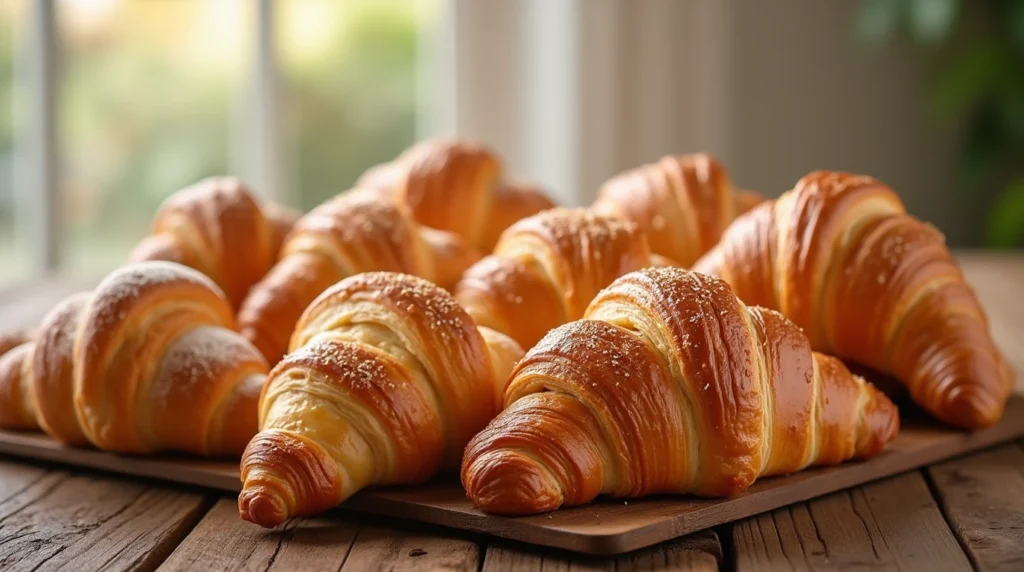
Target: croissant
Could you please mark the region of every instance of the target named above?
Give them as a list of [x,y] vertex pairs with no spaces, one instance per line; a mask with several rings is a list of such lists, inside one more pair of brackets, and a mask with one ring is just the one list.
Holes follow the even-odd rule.
[[318,207],[298,221],[282,250],[281,259],[251,291],[238,313],[240,332],[260,350],[271,364],[279,361],[287,349],[289,339],[302,312],[323,291],[345,277],[368,271],[393,271],[418,275],[446,287],[452,286],[465,269],[479,257],[476,251],[466,246],[458,236],[418,225],[406,207],[362,190],[353,190]]
[[501,179],[502,168],[499,159],[491,149],[477,143],[444,139],[433,139],[415,145],[391,162],[371,168],[357,182],[356,186],[375,189],[389,193],[396,199],[410,207],[416,220],[426,226],[456,233],[482,252],[490,252],[502,231],[517,220],[555,206],[551,200],[534,185],[508,182]]
[[621,219],[599,216],[582,209],[555,208],[521,220],[505,231],[493,253],[469,268],[455,288],[456,299],[477,323],[508,335],[525,348],[532,347],[551,329],[566,322],[580,318],[595,295],[619,276],[652,265],[646,238],[633,223]]
[[156,261],[131,264],[110,274],[93,292],[74,295],[56,306],[43,321],[36,341],[23,344],[0,357],[0,427],[24,429],[40,428],[64,443],[79,445],[90,443],[103,450],[137,454],[168,450],[210,456],[239,456],[257,428],[256,404],[269,366],[255,348],[235,332],[231,307],[222,291],[205,275],[176,263]]
[[270,268],[275,261],[284,238],[297,217],[297,213],[279,205],[259,206],[243,182],[233,177],[217,177],[203,180],[172,195],[161,206],[153,222],[153,233],[138,244],[131,256],[132,261],[159,260],[174,261],[196,269],[213,279],[226,293],[233,307],[237,308],[249,290]]
[[259,403],[260,433],[250,442],[241,462],[242,490],[238,506],[243,519],[270,528],[293,516],[314,514],[332,507],[366,486],[420,483],[442,469],[457,467],[465,445],[497,412],[499,389],[523,351],[507,336],[476,325],[447,292],[425,280],[402,274],[373,272],[347,278],[323,293],[304,313],[291,340],[292,352],[272,370]]
[[896,407],[878,389],[848,371],[838,359],[811,352],[809,342],[796,326],[775,311],[744,305],[722,281],[676,268],[651,268],[626,275],[598,294],[583,319],[554,329],[515,366],[505,396],[506,409],[467,445],[461,476],[470,499],[487,513],[530,514],[588,502],[600,494],[631,498],[660,493],[689,493],[713,497],[734,495],[748,488],[759,476],[792,473],[810,465],[830,464],[875,455],[896,435],[899,422]]
[[659,162],[642,166],[617,175],[602,185],[592,209],[600,214],[625,218],[634,221],[648,237],[652,251],[686,267],[691,265],[717,242],[723,231],[734,218],[765,199],[760,194],[750,191],[737,191],[732,183],[726,170],[714,157],[706,154],[665,156]]
[[32,335],[26,330],[22,330],[15,330],[0,332],[0,357],[17,346],[29,341],[32,339]]
[[777,309],[804,329],[815,349],[882,371],[904,382],[915,402],[946,423],[969,429],[987,427],[1000,418],[1014,382],[1012,372],[990,337],[986,316],[937,230],[907,214],[896,193],[876,179],[846,173],[819,171],[807,175],[779,199],[760,206],[736,221],[724,234],[721,244],[697,263],[695,269],[724,278],[745,302]]

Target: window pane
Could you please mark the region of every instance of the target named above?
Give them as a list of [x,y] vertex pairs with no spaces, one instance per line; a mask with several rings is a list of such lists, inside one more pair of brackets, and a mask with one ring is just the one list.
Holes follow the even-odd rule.
[[248,75],[253,3],[243,0],[209,2],[201,0],[150,1],[146,0],[64,0],[57,5],[62,81],[59,102],[58,142],[61,152],[60,191],[62,215],[62,256],[68,269],[93,275],[123,263],[133,245],[146,233],[153,213],[165,196],[203,177],[229,173],[230,132],[240,88]]
[[431,34],[442,7],[441,0],[291,0],[278,4],[277,32],[284,84],[284,120],[286,160],[292,177],[285,182],[297,190],[303,207],[309,208],[331,196],[349,188],[367,167],[393,158],[415,140],[417,42],[419,34]]
[[15,242],[15,231],[14,218],[15,204],[14,177],[16,128],[14,110],[16,95],[15,71],[16,43],[15,31],[18,24],[24,21],[26,5],[22,0],[0,2],[0,269],[0,285],[14,282],[25,277],[28,270],[27,249],[21,248]]

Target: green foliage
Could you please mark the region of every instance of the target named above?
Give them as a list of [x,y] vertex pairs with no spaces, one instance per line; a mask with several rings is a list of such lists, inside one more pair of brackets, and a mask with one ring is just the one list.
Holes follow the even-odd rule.
[[[965,122],[967,128],[958,168],[958,186],[975,194],[992,189],[1008,178],[1016,180],[997,193],[985,192],[986,196],[994,195],[986,232],[987,244],[996,247],[1024,246],[1024,179],[1017,178],[1024,175],[1024,0],[979,0],[969,3],[958,0],[863,0],[856,27],[860,36],[873,44],[892,41],[904,35],[924,49],[942,50],[948,56],[934,78],[930,109],[936,117],[948,122]],[[974,27],[967,27],[966,10],[972,10]]]
[[1024,177],[1010,185],[997,199],[991,212],[987,232],[987,240],[989,244],[998,247],[1012,247],[1024,243],[1024,215]]

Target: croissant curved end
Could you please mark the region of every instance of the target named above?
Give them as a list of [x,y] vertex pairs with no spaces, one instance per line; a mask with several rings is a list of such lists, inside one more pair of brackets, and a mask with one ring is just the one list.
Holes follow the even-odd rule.
[[244,484],[239,497],[239,514],[243,519],[268,528],[281,524],[290,517],[321,513],[338,503],[341,496],[341,482],[337,469],[332,460],[320,446],[301,436],[277,430],[270,430],[256,435],[247,447],[242,459],[241,478]]
[[894,440],[899,432],[900,424],[898,410],[895,404],[879,390],[872,386],[868,386],[870,397],[868,402],[865,406],[860,424],[854,457],[858,459],[867,459],[880,453],[888,443]]
[[261,486],[257,485],[243,490],[239,497],[239,514],[243,519],[267,528],[272,528],[286,521],[289,517],[287,505],[280,491],[273,486]]
[[524,454],[500,449],[487,452],[475,458],[464,467],[462,476],[464,486],[470,499],[483,511],[491,514],[522,515],[546,512],[558,509],[563,504],[563,494],[555,477],[535,460]]
[[1002,417],[1004,407],[1002,399],[986,387],[975,384],[964,384],[953,387],[946,397],[946,403],[941,410],[944,421],[966,429],[979,429],[991,426]]

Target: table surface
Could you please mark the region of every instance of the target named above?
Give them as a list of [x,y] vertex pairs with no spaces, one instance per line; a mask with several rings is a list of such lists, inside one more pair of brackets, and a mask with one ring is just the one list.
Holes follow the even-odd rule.
[[[235,499],[217,492],[0,457],[0,569],[143,570],[287,570],[449,569],[493,571],[519,569],[569,570],[868,570],[1024,570],[1024,440],[791,506],[615,558],[585,557],[427,526],[341,513],[318,518],[295,519],[270,532],[239,520]],[[1019,390],[1024,371],[1024,255],[960,253],[964,270],[989,312],[992,332],[1018,374]],[[0,290],[0,327],[35,321],[57,299],[79,287],[64,280],[45,280]]]

